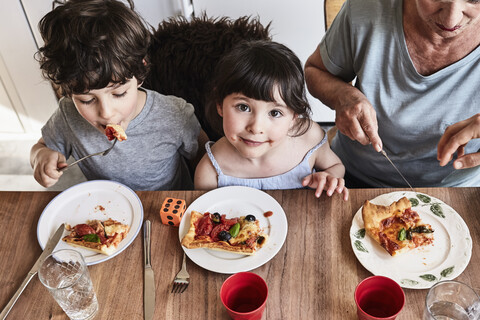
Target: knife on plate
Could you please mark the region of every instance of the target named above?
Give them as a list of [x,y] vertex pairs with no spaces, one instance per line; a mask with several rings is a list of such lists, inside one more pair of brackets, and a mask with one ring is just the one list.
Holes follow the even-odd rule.
[[62,236],[64,231],[64,224],[61,224],[58,228],[54,234],[48,241],[42,253],[33,266],[20,286],[0,314],[0,319],[4,320],[19,297],[32,278],[36,275],[41,265],[46,257],[51,254]]
[[412,191],[416,193],[416,191],[414,189],[404,176],[399,170],[396,166],[391,160],[384,150],[382,149],[381,151],[382,155],[386,158],[398,173],[410,188]]
[[151,223],[149,219],[144,222],[144,319],[149,320],[153,319],[155,308],[155,288],[154,273],[151,264]]

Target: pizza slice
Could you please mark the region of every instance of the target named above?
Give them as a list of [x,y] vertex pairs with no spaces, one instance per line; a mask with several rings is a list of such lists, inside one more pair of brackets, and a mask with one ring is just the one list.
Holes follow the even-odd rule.
[[362,210],[362,215],[365,227],[366,233],[378,243],[392,256],[414,249],[421,246],[425,246],[433,243],[434,238],[433,233],[434,231],[430,225],[423,223],[418,213],[412,210],[410,201],[405,196],[397,201],[388,206],[376,205],[371,203],[367,200],[364,204]]
[[107,137],[110,141],[116,138],[117,138],[118,141],[123,141],[127,139],[127,138],[126,134],[124,130],[120,125],[112,124],[108,124],[105,129],[105,133]]
[[217,213],[212,214],[208,212],[203,214],[192,210],[189,230],[182,240],[181,244],[188,249],[205,248],[242,254],[247,255],[252,255],[267,242],[268,235],[264,234],[262,228],[260,228],[259,221],[252,215],[243,216],[229,219],[224,215]]
[[121,223],[110,218],[106,221],[94,220],[90,220],[83,224],[79,224],[72,227],[68,224],[66,225],[66,229],[71,232],[61,240],[65,241],[65,242],[70,245],[90,250],[107,255],[110,255],[115,252],[118,246],[123,239],[126,238],[130,228],[129,226]]

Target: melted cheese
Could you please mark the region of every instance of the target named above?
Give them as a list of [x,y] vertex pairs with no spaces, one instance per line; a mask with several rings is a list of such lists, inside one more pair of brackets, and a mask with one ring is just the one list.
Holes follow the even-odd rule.
[[253,236],[257,236],[259,231],[259,228],[257,224],[257,221],[251,221],[253,222],[246,221],[243,216],[239,221],[240,225],[240,230],[237,236],[238,237],[233,238],[233,236],[229,241],[229,243],[233,245],[241,243],[247,240]]

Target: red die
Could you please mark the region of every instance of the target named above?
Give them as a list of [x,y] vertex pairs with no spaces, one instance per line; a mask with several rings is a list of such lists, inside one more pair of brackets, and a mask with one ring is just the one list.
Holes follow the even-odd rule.
[[181,220],[186,209],[185,199],[178,199],[167,197],[164,201],[160,210],[160,214],[161,220],[163,224],[175,226],[179,226]]

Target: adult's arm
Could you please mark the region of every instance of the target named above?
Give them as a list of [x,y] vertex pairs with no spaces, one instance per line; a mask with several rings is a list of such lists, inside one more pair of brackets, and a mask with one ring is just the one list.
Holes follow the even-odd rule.
[[347,82],[335,76],[328,71],[323,62],[320,52],[320,48],[317,48],[307,60],[305,66],[305,75],[307,87],[310,93],[329,107],[336,111],[336,125],[339,131],[353,140],[356,140],[364,145],[371,143],[374,147],[376,151],[382,150],[382,142],[378,134],[378,125],[375,110],[362,92]]

